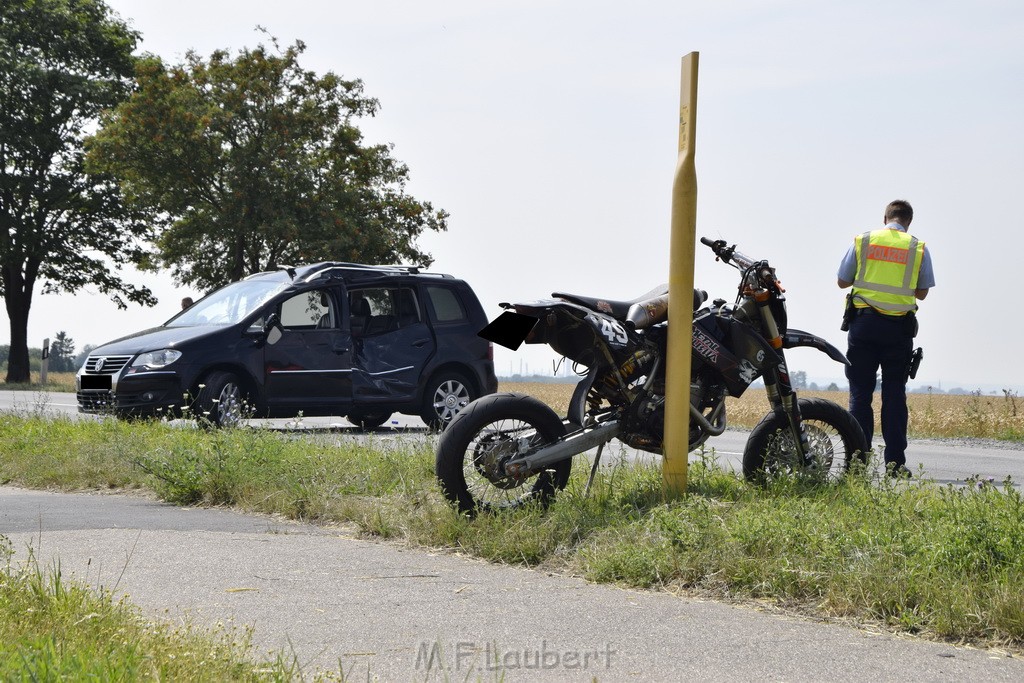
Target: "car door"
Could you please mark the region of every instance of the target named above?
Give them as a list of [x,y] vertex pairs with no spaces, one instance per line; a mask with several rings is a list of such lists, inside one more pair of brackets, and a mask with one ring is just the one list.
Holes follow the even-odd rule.
[[426,321],[416,288],[411,285],[392,286],[353,288],[348,292],[353,344],[352,373],[353,400],[355,404],[381,402],[385,399],[397,402],[410,401],[415,397],[421,370],[436,350],[434,337]]
[[326,408],[338,408],[331,414],[343,414],[352,401],[352,338],[342,324],[344,317],[344,291],[337,287],[322,287],[297,293],[280,302],[275,309],[283,333],[275,343],[266,345],[264,355],[264,377],[268,406],[276,413],[293,413],[303,410],[323,413]]

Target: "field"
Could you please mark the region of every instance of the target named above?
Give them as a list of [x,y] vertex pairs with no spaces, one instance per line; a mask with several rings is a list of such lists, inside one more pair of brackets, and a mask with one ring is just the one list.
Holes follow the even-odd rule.
[[30,384],[9,384],[1,382],[4,376],[0,374],[0,389],[20,391],[45,391],[75,393],[75,372],[48,372],[46,385],[40,384],[40,373],[33,369],[30,374]]
[[[998,396],[975,393],[964,395],[930,394],[918,393],[908,394],[909,432],[911,437],[926,438],[965,437],[1016,440],[1024,440],[1024,401],[1013,392],[1005,392]],[[541,399],[560,414],[564,415],[575,384],[566,383],[525,382],[500,382],[500,390],[526,393]],[[768,410],[768,403],[763,390],[750,389],[743,397],[727,399],[726,410],[729,426],[752,428]],[[848,403],[848,394],[844,391],[800,391],[798,396],[826,398],[846,407]],[[880,400],[877,392],[875,396],[876,434],[881,432],[877,422],[880,409]]]

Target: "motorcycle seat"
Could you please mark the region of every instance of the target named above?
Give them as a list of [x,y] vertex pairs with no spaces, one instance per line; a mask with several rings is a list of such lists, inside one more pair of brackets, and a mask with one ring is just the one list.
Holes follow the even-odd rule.
[[[668,293],[668,284],[656,288],[638,298],[629,301],[611,300],[559,292],[553,292],[552,296],[584,307],[589,309],[607,314],[620,321],[626,322],[631,305],[642,304]],[[707,293],[703,290],[694,287],[693,294],[693,310],[696,311],[707,299]]]
[[609,315],[620,321],[625,321],[630,308],[634,304],[668,293],[668,285],[662,285],[635,299],[626,301],[584,296],[560,292],[553,292],[552,296],[584,307],[589,309]]

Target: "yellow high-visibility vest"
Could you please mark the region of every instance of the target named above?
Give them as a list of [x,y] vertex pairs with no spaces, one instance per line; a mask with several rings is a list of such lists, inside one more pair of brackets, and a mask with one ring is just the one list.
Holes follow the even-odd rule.
[[903,315],[917,308],[915,293],[924,251],[925,243],[906,232],[889,228],[884,228],[864,233],[855,237],[855,249],[857,264],[857,271],[852,290],[854,305],[859,308],[872,307],[887,315]]

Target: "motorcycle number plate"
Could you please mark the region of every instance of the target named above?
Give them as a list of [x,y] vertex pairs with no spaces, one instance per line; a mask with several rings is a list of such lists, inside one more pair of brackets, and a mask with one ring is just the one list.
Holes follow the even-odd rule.
[[530,333],[537,322],[539,318],[510,311],[505,311],[477,334],[481,337],[512,350],[517,350]]

